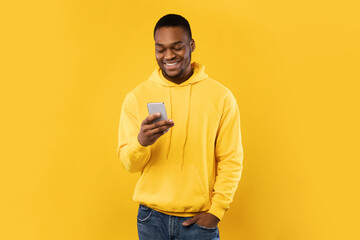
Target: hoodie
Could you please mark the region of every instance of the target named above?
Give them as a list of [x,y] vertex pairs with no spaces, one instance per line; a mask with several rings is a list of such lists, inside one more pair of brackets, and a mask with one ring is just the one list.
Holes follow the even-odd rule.
[[[173,83],[164,77],[160,68],[156,69],[149,78],[127,94],[122,106],[119,127],[117,155],[125,169],[130,172],[142,172],[135,188],[133,200],[163,213],[176,216],[189,217],[201,212],[209,212],[221,220],[224,214],[228,209],[238,185],[243,167],[243,153],[240,130],[240,115],[236,101],[231,91],[207,75],[204,66],[195,62],[191,64],[193,73],[189,79],[180,84]],[[137,138],[142,122],[148,115],[147,102],[164,102],[168,118],[174,120],[174,126],[153,144],[149,146],[141,146]]]

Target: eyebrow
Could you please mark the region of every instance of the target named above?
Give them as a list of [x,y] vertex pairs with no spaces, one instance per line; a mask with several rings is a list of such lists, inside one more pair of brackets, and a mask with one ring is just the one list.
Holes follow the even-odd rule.
[[[175,45],[179,43],[183,43],[184,42],[180,40],[180,41],[175,42],[168,45]],[[164,44],[156,43],[154,44],[157,46],[164,46]]]

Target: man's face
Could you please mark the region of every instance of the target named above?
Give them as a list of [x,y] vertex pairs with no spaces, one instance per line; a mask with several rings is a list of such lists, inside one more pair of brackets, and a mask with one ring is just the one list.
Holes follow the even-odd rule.
[[194,40],[190,39],[188,33],[184,28],[180,27],[162,27],[157,29],[155,33],[155,44],[156,60],[164,75],[167,79],[175,82],[180,81],[184,81],[191,76],[191,52],[195,50],[195,45]]

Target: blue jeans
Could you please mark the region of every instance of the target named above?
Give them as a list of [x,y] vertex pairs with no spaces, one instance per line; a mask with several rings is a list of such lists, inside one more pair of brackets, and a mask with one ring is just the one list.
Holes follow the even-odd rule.
[[138,230],[139,240],[220,240],[218,227],[212,228],[207,228],[199,225],[195,223],[191,225],[186,227],[181,225],[184,221],[192,217],[180,217],[168,215],[162,213],[152,209],[140,204],[139,206],[137,218],[137,226]]

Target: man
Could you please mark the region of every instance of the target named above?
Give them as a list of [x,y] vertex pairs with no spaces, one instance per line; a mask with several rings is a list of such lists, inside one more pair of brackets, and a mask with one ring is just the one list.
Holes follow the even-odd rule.
[[[130,172],[142,172],[138,181],[132,199],[140,204],[137,217],[139,240],[152,239],[156,240],[169,239],[220,239],[217,225],[229,207],[241,176],[243,153],[240,132],[240,118],[236,100],[229,90],[205,74],[203,65],[191,61],[191,53],[196,49],[188,21],[180,15],[170,14],[161,18],[157,23],[154,30],[155,50],[158,67],[147,80],[128,93],[124,101],[120,118],[117,154],[126,170]],[[165,102],[168,119],[154,123],[153,120],[159,118],[160,114],[148,115],[147,106],[148,102]]]

